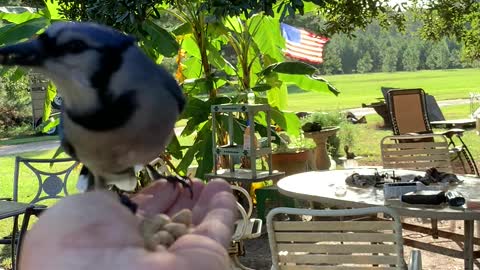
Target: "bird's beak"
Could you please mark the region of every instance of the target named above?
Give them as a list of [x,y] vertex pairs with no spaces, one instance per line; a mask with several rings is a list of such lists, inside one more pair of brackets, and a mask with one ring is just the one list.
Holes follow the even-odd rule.
[[0,49],[0,65],[13,66],[13,65],[26,66],[40,66],[43,62],[45,55],[41,42],[36,39],[31,40],[13,45],[2,47]]

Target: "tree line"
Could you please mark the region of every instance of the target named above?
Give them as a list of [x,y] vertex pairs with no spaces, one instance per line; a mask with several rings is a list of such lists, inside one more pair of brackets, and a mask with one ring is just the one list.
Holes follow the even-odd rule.
[[[421,70],[452,69],[478,67],[478,62],[463,57],[462,44],[454,39],[444,37],[438,40],[426,40],[420,35],[421,23],[413,21],[407,21],[403,32],[396,27],[391,27],[387,29],[382,28],[378,21],[374,21],[362,30],[357,30],[349,34],[339,33],[332,35],[329,42],[324,46],[324,63],[317,66],[324,74],[344,74],[378,72],[412,71]],[[324,28],[322,20],[314,15],[300,16],[286,21],[293,25],[317,33]]]

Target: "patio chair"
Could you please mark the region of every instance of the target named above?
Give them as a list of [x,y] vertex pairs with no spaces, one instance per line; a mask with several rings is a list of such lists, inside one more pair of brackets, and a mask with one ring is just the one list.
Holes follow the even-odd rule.
[[[392,125],[394,135],[417,134],[433,134],[433,133],[426,107],[425,94],[422,89],[393,89],[388,91],[387,96],[388,104]],[[464,132],[464,129],[451,129],[438,134],[444,135],[448,140],[449,150],[453,161],[458,159],[465,173],[470,174],[480,175],[474,159],[467,146],[461,138]],[[427,138],[422,138],[423,143],[432,139]],[[461,143],[455,144],[454,137]],[[413,142],[419,140],[411,140]]]
[[400,169],[406,169],[424,171],[433,167],[434,167],[443,172],[451,172],[453,171],[451,163],[448,143],[446,137],[440,134],[423,134],[421,135],[408,135],[386,136],[381,141],[381,154],[383,166],[385,168]]
[[[421,135],[408,135],[386,136],[381,141],[381,155],[384,168],[399,169],[407,169],[420,171],[424,172],[431,168],[436,168],[438,171],[451,173],[453,172],[448,143],[446,137],[440,134],[425,134]],[[438,220],[431,218],[432,236],[434,239],[438,239]]]
[[[37,215],[48,206],[37,204],[48,199],[57,199],[69,195],[67,187],[69,177],[73,169],[77,166],[78,162],[70,158],[54,159],[37,159],[16,157],[15,162],[13,185],[13,196],[10,201],[0,201],[0,219],[13,218],[12,232],[11,237],[2,239],[1,244],[10,244],[12,248],[12,269],[17,269],[17,265],[20,254],[21,244],[24,234],[29,226],[30,215]],[[23,172],[33,175],[37,183],[28,183],[28,186],[37,185],[35,191],[28,196],[24,196],[23,191],[19,192],[19,182],[24,180],[20,179],[24,176]],[[24,218],[19,236],[17,238],[18,224],[18,217],[24,213]],[[52,166],[47,170],[38,168],[42,163],[45,166]],[[23,199],[19,200],[19,193],[22,194],[21,198],[30,198],[27,200]]]
[[238,201],[237,204],[237,208],[240,214],[238,219],[235,223],[234,228],[234,232],[232,237],[232,241],[228,251],[230,256],[231,268],[229,269],[236,270],[254,270],[247,267],[240,262],[239,256],[244,254],[243,241],[256,238],[261,235],[262,221],[261,219],[251,218],[251,216],[253,209],[253,204],[252,199],[247,191],[241,187],[235,185],[231,185],[232,188],[235,194],[239,196],[243,196],[246,201],[248,205],[246,210]]
[[[394,210],[384,207],[370,207],[366,208],[339,210],[321,210],[290,208],[274,208],[267,216],[267,228],[272,257],[272,270],[317,269],[407,269],[407,265],[404,259],[402,229],[399,216]],[[284,215],[304,215],[316,217],[337,217],[337,219],[317,221],[276,221],[276,217]],[[351,220],[352,217],[376,214],[387,214],[392,219],[386,220]],[[416,250],[412,254],[409,269],[421,269],[421,261],[420,252]],[[348,218],[347,220],[337,220],[343,217]]]

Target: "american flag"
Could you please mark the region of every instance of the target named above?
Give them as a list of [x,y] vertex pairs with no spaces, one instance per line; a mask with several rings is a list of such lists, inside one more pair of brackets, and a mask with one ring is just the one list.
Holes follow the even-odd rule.
[[281,23],[282,34],[286,42],[286,50],[284,51],[285,55],[290,57],[296,59],[309,62],[318,64],[323,62],[323,46],[327,43],[329,39],[304,30],[293,27],[284,23]]

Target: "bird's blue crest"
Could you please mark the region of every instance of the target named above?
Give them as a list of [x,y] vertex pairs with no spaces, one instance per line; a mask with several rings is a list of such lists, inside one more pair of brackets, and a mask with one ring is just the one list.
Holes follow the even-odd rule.
[[47,35],[52,37],[57,36],[62,32],[67,31],[67,32],[71,31],[73,32],[80,33],[83,35],[88,36],[100,43],[110,47],[115,47],[125,45],[125,43],[131,43],[135,42],[135,38],[131,36],[114,29],[106,26],[93,23],[62,22],[58,22],[51,25],[46,31]]

